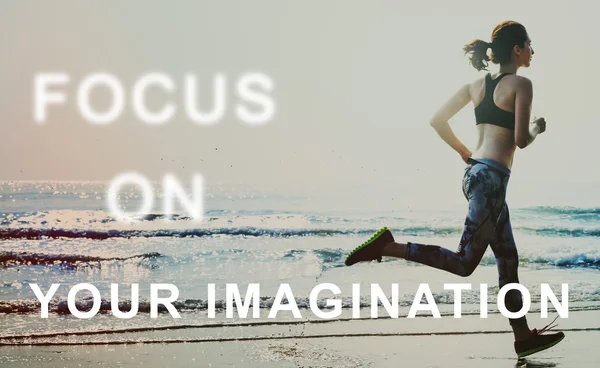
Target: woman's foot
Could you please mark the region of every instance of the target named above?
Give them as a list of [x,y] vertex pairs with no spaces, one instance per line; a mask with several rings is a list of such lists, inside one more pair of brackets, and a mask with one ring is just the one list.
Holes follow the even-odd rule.
[[515,350],[519,358],[527,356],[549,348],[555,345],[565,338],[564,332],[558,332],[550,334],[542,334],[557,325],[551,326],[551,325],[558,317],[552,322],[540,330],[535,329],[531,330],[531,335],[528,340],[516,341],[514,343]]
[[390,243],[394,243],[394,239],[390,231],[385,227],[381,229],[365,242],[351,252],[347,257],[345,261],[345,266],[350,266],[356,263],[360,262],[378,260],[376,261],[381,262],[384,248]]
[[565,338],[564,332],[558,332],[551,334],[547,334],[543,335],[539,333],[534,329],[532,332],[532,336],[529,340],[521,341],[515,341],[514,346],[517,354],[519,358],[521,358],[547,349],[555,345]]

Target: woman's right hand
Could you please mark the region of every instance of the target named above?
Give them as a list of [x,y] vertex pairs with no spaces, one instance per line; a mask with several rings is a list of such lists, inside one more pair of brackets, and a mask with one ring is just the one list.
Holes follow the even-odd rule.
[[465,147],[464,149],[459,152],[463,161],[466,163],[468,163],[468,159],[472,156],[472,152],[467,148]]
[[539,134],[545,132],[546,128],[546,122],[544,118],[542,117],[543,118],[538,118],[534,120],[531,124],[532,126],[531,128],[536,130],[536,134]]

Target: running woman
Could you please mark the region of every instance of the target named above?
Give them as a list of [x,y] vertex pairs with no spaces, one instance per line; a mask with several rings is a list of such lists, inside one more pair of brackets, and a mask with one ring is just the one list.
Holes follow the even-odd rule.
[[[462,86],[435,114],[430,124],[447,144],[460,155],[467,165],[464,171],[462,190],[468,202],[468,211],[457,252],[439,246],[414,243],[397,243],[387,228],[381,230],[349,254],[345,262],[347,266],[364,261],[381,260],[382,256],[396,257],[420,263],[465,277],[471,275],[480,262],[489,244],[496,258],[500,288],[509,283],[518,283],[518,256],[505,197],[515,151],[529,146],[547,127],[543,117],[530,122],[533,89],[531,80],[516,74],[520,67],[529,67],[534,53],[529,36],[524,26],[514,21],[504,21],[494,28],[491,43],[476,39],[463,47],[465,54],[469,54],[470,63],[478,70],[487,70],[488,61],[499,65],[499,72],[493,75],[489,73],[471,83]],[[515,338],[514,346],[518,357],[523,357],[551,347],[564,339],[564,333],[542,334],[550,328],[531,330],[524,316],[516,319],[509,319]],[[478,136],[477,145],[473,153],[455,136],[448,122],[457,113],[473,100]],[[519,290],[511,290],[506,295],[505,304],[509,311],[516,312],[522,309],[522,298]],[[491,55],[487,55],[487,49],[491,49]]]

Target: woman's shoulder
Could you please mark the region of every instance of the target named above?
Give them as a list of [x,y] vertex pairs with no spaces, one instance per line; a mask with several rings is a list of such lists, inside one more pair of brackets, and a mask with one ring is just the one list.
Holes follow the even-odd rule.
[[[515,83],[521,83],[530,84],[532,83],[530,79],[526,77],[514,74],[507,74],[504,78],[505,80],[509,80]],[[471,85],[479,85],[483,84],[488,77],[488,76],[492,78],[492,79],[496,79],[500,74],[501,73],[492,73],[488,72],[483,76],[479,77],[472,82],[471,81]]]
[[[507,85],[511,88],[516,88],[514,89],[523,88],[532,88],[532,82],[529,78],[522,76],[514,74],[509,74],[504,76],[502,83],[505,89]],[[488,77],[495,79],[499,74],[486,73],[485,75],[474,80],[470,85],[470,90],[475,91],[480,90],[484,88],[485,82]]]
[[506,76],[507,82],[512,93],[517,93],[517,91],[522,91],[531,94],[533,91],[533,86],[532,82],[529,78],[513,74]]
[[512,84],[513,84],[520,87],[527,86],[532,86],[532,82],[529,78],[522,76],[514,74],[509,74],[507,75],[506,75],[504,79],[505,79]]
[[[502,84],[500,87],[503,92],[501,93],[516,94],[517,90],[525,90],[532,91],[532,83],[529,78],[513,74],[509,74],[504,76],[499,85]],[[475,101],[480,101],[483,96],[485,91],[486,79],[489,78],[495,79],[500,74],[493,74],[489,72],[482,76],[476,79],[467,85],[468,90],[472,100]]]
[[479,94],[484,89],[486,77],[487,79],[487,72],[486,75],[478,78],[470,83],[469,85],[469,89],[471,96],[475,96]]

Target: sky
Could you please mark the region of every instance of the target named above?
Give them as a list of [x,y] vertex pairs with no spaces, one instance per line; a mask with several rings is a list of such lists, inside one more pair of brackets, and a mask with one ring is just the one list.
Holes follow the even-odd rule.
[[[125,171],[135,171],[157,181],[170,172],[184,180],[200,172],[207,183],[320,188],[352,187],[358,190],[400,186],[421,190],[459,191],[464,164],[428,124],[434,113],[456,89],[484,75],[472,68],[461,47],[476,37],[490,42],[492,29],[503,20],[516,20],[527,27],[535,53],[531,66],[518,72],[534,81],[533,115],[547,119],[547,130],[528,148],[516,151],[511,185],[531,187],[573,182],[600,183],[596,162],[600,127],[595,109],[598,97],[600,50],[596,45],[598,7],[592,2],[503,1],[486,7],[479,1],[363,1],[305,1],[155,2],[141,1],[83,2],[3,1],[0,5],[0,113],[0,154],[3,158],[0,180],[110,180]],[[102,127],[91,124],[80,115],[75,102],[78,83],[86,76],[101,71],[116,75],[129,92],[139,76],[158,71],[170,75],[177,85],[172,95],[158,92],[150,95],[150,107],[160,108],[168,98],[179,106],[178,114],[166,124],[152,127],[139,121],[132,111],[128,91],[125,111],[114,123]],[[227,76],[229,89],[242,74],[255,70],[271,77],[275,87],[270,93],[276,105],[275,117],[264,126],[251,127],[234,116],[233,93],[224,119],[210,127],[196,125],[183,114],[182,95],[184,74],[195,74],[205,93],[203,103],[210,104],[210,81],[217,72]],[[33,79],[37,72],[65,71],[70,77],[65,105],[50,107],[47,125],[33,122]],[[452,128],[468,147],[474,148],[476,131],[472,103],[451,120]],[[108,100],[101,90],[91,98],[100,109]]]

